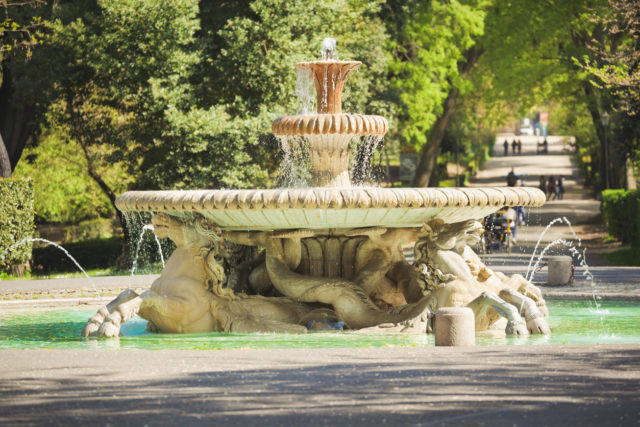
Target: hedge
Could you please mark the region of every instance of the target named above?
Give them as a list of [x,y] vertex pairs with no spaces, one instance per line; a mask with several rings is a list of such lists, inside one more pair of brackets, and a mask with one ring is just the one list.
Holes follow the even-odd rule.
[[601,209],[606,226],[610,235],[619,239],[624,243],[629,243],[635,248],[640,248],[640,190],[606,190],[602,192],[602,198]]
[[32,253],[32,242],[19,243],[33,236],[34,228],[34,194],[32,181],[27,179],[0,178],[0,272],[7,272],[16,275],[22,275],[26,269]]
[[[97,239],[71,243],[65,243],[63,246],[68,252],[80,265],[84,270],[95,269],[101,269],[115,266],[117,258],[122,254],[122,239],[118,238],[109,238],[107,239]],[[78,268],[67,256],[64,252],[53,246],[47,246],[43,247],[38,247],[33,249],[33,269],[32,274],[37,275],[66,272],[79,272]]]

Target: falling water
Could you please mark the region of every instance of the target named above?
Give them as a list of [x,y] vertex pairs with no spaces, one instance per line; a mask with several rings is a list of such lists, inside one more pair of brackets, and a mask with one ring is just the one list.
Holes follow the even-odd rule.
[[124,212],[124,221],[128,231],[128,239],[127,244],[130,249],[132,274],[133,275],[137,269],[140,261],[149,262],[154,261],[149,259],[149,255],[153,253],[155,247],[164,268],[164,253],[167,247],[163,253],[162,245],[160,241],[154,233],[154,243],[144,241],[145,232],[154,229],[150,224],[152,214],[148,213],[128,212]]
[[138,260],[140,247],[143,241],[144,235],[147,230],[152,232],[158,247],[158,251],[163,268],[165,267],[165,263],[161,245],[160,241],[153,231],[154,229],[152,224],[148,224],[143,226],[136,246],[135,255],[133,260],[133,264],[131,270],[131,277],[133,278],[135,274],[137,267]]
[[375,150],[381,146],[382,140],[382,136],[378,135],[369,135],[361,139],[355,151],[354,157],[352,161],[352,175],[351,180],[354,185],[362,185],[368,182],[374,181],[372,174],[373,169],[371,163]]
[[316,113],[316,102],[317,102],[313,80],[312,71],[308,69],[296,68],[296,85],[295,90],[298,103],[299,114],[303,114],[307,115]]
[[277,176],[277,186],[281,188],[300,188],[308,186],[311,178],[311,166],[309,158],[309,144],[306,138],[298,136],[289,137],[281,136],[277,136],[282,154],[282,159]]
[[53,246],[63,252],[75,265],[84,275],[86,277],[98,296],[98,297],[102,297],[101,293],[99,292],[92,279],[77,261],[65,248],[58,244],[49,240],[41,238],[26,238],[14,244],[5,250],[5,251],[0,257],[2,259],[4,259],[5,254],[18,247],[27,243],[41,242]]

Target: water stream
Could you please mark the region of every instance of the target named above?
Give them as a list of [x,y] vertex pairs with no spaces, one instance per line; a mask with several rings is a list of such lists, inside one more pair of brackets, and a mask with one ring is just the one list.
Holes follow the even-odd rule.
[[165,263],[162,248],[160,241],[153,231],[154,230],[153,225],[149,224],[143,226],[136,246],[135,254],[132,265],[130,277],[134,277],[138,262],[140,248],[143,241],[144,235],[146,231],[151,231],[155,239],[158,249],[159,254],[163,269],[165,268]]
[[[36,242],[45,243],[54,247],[63,252],[74,264],[84,275],[91,285],[98,296],[98,297],[102,297],[95,284],[91,278],[83,268],[71,254],[62,246],[56,243],[46,239],[40,238],[27,238],[18,242],[6,249],[5,253],[9,252],[14,249],[20,246],[28,243],[32,243]],[[4,258],[5,254],[2,254],[3,259]]]

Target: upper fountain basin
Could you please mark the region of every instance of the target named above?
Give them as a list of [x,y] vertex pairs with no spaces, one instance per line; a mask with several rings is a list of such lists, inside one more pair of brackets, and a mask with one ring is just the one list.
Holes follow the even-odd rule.
[[325,60],[324,61],[302,62],[296,64],[296,69],[303,69],[308,71],[313,81],[316,90],[317,100],[317,112],[321,114],[340,114],[342,106],[342,91],[348,75],[362,64],[360,61],[351,61]]
[[276,119],[272,125],[272,131],[274,135],[281,136],[293,136],[337,134],[368,135],[384,135],[388,130],[388,122],[384,117],[373,115],[349,114],[314,114],[310,115],[287,116]]
[[136,191],[126,192],[117,198],[116,205],[122,212],[162,212],[178,216],[183,216],[190,213],[198,213],[210,219],[223,229],[232,230],[332,229],[370,227],[378,226],[395,228],[418,227],[433,218],[439,218],[448,223],[480,219],[504,206],[522,206],[531,207],[542,206],[547,198],[540,189],[528,187],[472,188],[395,188],[357,187],[353,188],[327,188],[248,190]]

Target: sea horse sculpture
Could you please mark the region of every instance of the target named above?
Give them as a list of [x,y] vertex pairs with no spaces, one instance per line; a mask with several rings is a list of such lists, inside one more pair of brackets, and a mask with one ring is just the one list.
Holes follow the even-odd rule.
[[[138,294],[131,290],[126,290],[110,303],[98,310],[81,331],[83,336],[119,336],[121,324],[137,314],[149,321],[148,330],[171,333],[218,332],[282,332],[297,333],[306,332],[308,323],[343,321],[349,328],[358,329],[382,324],[403,329],[413,328],[425,333],[430,313],[426,296],[413,304],[387,310],[377,307],[363,290],[351,282],[340,279],[294,277],[304,283],[297,294],[283,297],[237,294],[225,286],[226,278],[223,260],[226,251],[222,233],[214,224],[202,217],[187,222],[162,214],[153,216],[154,231],[160,238],[169,237],[177,246],[160,277],[154,281],[150,289]],[[251,236],[252,242],[261,242],[270,248],[269,265],[286,280],[288,268],[284,264],[283,235],[269,236],[266,232]],[[240,233],[227,233],[226,237],[231,237],[241,243],[248,238]],[[324,304],[321,308],[308,304],[312,302]]]
[[[149,289],[140,294],[128,289],[93,316],[83,330],[82,336],[118,336],[121,324],[137,313],[149,321],[149,330],[174,333],[221,331],[226,332],[305,332],[309,324],[343,322],[346,328],[359,329],[380,326],[386,330],[428,332],[427,322],[433,310],[443,306],[467,305],[475,311],[477,330],[487,329],[503,315],[507,320],[506,332],[510,334],[550,333],[543,316],[547,308],[538,289],[515,276],[511,278],[492,272],[480,261],[467,244],[477,240],[477,225],[472,221],[450,225],[434,220],[419,229],[359,229],[336,231],[342,238],[318,236],[316,231],[268,232],[224,232],[202,216],[187,222],[159,213],[152,218],[157,236],[171,238],[177,246],[162,274]],[[249,295],[229,289],[224,263],[229,247],[232,243],[263,247],[267,250],[263,261],[242,277],[266,280],[271,283],[254,284],[266,295]],[[416,262],[412,267],[401,253],[400,242],[417,237]],[[235,286],[242,288],[248,285],[236,282]]]

